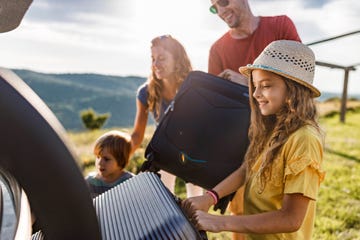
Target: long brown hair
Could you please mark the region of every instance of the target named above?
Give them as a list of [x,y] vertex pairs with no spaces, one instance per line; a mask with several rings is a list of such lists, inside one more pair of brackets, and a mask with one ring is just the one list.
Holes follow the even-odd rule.
[[[156,47],[160,46],[170,53],[176,61],[176,65],[174,75],[175,80],[176,78],[177,90],[183,82],[186,77],[192,69],[191,63],[185,49],[179,41],[169,35],[166,35],[154,38],[151,42],[151,47]],[[148,91],[149,95],[148,100],[149,111],[155,111],[157,117],[161,116],[160,115],[160,106],[162,98],[161,94],[163,89],[163,84],[162,80],[157,78],[154,71],[153,66],[152,69],[151,74],[148,80]]]
[[[266,183],[271,177],[271,167],[274,160],[279,151],[292,133],[306,125],[312,126],[320,132],[318,133],[322,133],[317,121],[317,110],[315,102],[312,96],[312,92],[307,88],[289,79],[283,77],[287,90],[286,102],[278,115],[263,116],[253,95],[254,91],[254,85],[250,76],[249,87],[251,114],[251,119],[249,133],[250,144],[245,157],[245,162],[247,169],[247,173],[251,172],[252,167],[260,155],[262,158],[262,162],[260,168],[260,183],[261,187],[260,192],[264,190]],[[249,175],[248,173],[247,178],[248,180]]]

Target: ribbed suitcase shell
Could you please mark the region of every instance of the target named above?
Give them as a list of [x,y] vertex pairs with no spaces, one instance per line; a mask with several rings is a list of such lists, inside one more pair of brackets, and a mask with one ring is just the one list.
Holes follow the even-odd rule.
[[180,208],[177,204],[173,196],[163,184],[156,174],[149,172],[145,172],[139,174],[93,199],[101,230],[102,240],[117,240],[137,240],[150,239],[159,240],[164,239],[185,240],[202,239],[200,234],[187,219]]

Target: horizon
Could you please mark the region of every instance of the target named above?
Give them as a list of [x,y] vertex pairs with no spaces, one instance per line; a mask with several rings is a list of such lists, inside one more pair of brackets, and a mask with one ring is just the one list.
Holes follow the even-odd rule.
[[[67,73],[71,74],[84,73],[120,76],[137,76],[146,78],[150,72],[150,40],[158,35],[170,34],[183,44],[190,58],[194,70],[207,71],[208,52],[212,43],[224,34],[228,29],[227,25],[217,16],[209,12],[210,1],[191,1],[155,0],[150,2],[137,0],[107,0],[106,4],[93,0],[67,0],[60,2],[53,0],[34,0],[19,27],[11,32],[3,33],[0,38],[0,44],[4,47],[0,61],[0,66],[13,69],[22,69],[51,74],[60,74]],[[291,1],[279,0],[270,1],[260,0],[250,0],[249,3],[254,15],[265,16],[287,14],[293,21],[304,44],[333,37],[359,30],[360,14],[360,2],[356,0],[319,0],[315,1],[305,0],[295,0]],[[318,61],[344,66],[352,66],[360,63],[360,47],[358,43],[360,39],[360,33],[350,36],[311,46]],[[344,71],[317,66],[315,76],[314,85],[324,92],[342,92],[343,87]],[[348,94],[360,94],[360,71],[350,71],[348,86]]]
[[[146,82],[147,77],[135,75],[123,75],[103,74],[99,73],[83,72],[72,72],[54,73],[50,73],[37,71],[29,69],[23,69],[13,68],[12,71],[19,71],[17,70],[24,71],[29,71],[34,72],[39,74],[60,75],[68,75],[66,74],[75,75],[91,75],[91,74],[111,77],[130,78],[143,78]],[[326,97],[323,95],[339,95],[340,99],[342,95],[342,88],[341,91],[337,92],[325,91],[321,91],[321,96],[317,98],[320,101],[324,101],[330,98],[332,98],[332,96],[326,96]],[[355,97],[360,99],[360,93],[348,93],[347,96],[348,98]]]

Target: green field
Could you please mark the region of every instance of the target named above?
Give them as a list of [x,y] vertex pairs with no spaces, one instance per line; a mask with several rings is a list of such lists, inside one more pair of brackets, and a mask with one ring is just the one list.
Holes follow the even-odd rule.
[[[332,114],[328,117],[321,117],[320,122],[322,127],[326,133],[326,138],[324,162],[323,166],[326,173],[325,181],[321,185],[317,207],[317,214],[313,239],[324,239],[329,240],[336,239],[347,240],[360,239],[360,133],[360,108],[353,108],[346,114],[346,123],[340,123],[338,114]],[[74,144],[76,150],[84,165],[84,174],[91,170],[95,159],[92,155],[92,144],[99,135],[110,129],[104,129],[92,132],[69,133],[70,139]],[[143,154],[144,148],[148,142],[153,131],[153,126],[147,130],[146,138],[141,148],[135,154],[128,169],[135,172],[138,166],[144,161]],[[231,233],[222,233],[220,234],[208,234],[209,239],[213,240],[218,239],[231,239]],[[182,180],[177,182],[177,194],[181,197],[185,197],[185,192]],[[128,132],[132,129],[121,129]]]
[[325,156],[324,161],[324,168],[326,172],[326,178],[320,189],[319,195],[317,215],[315,227],[314,239],[325,239],[329,240],[334,239],[348,240],[353,239],[360,239],[360,167],[360,111],[358,110],[347,113],[346,118],[346,124],[339,123],[339,114],[329,118],[321,118],[321,124],[326,132]]

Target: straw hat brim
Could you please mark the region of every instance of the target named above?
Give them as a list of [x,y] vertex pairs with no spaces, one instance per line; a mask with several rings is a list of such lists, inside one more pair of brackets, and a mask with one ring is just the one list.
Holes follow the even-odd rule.
[[312,85],[300,79],[290,75],[278,69],[263,65],[256,65],[248,64],[247,66],[243,66],[239,68],[239,72],[244,75],[250,78],[251,74],[252,71],[256,69],[264,70],[269,71],[282,76],[286,78],[290,79],[308,88],[312,91],[313,95],[313,97],[319,97],[321,94],[319,90]]

